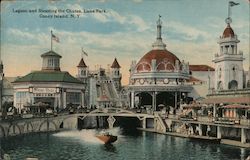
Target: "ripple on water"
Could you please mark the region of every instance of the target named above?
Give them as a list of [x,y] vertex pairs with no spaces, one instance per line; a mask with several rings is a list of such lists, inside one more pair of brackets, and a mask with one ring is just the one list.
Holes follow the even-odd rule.
[[195,141],[191,141],[187,139],[156,134],[141,132],[135,136],[136,135],[123,135],[119,129],[112,130],[118,134],[118,141],[111,145],[103,145],[94,135],[99,131],[93,130],[71,131],[50,134],[40,134],[28,135],[24,137],[17,137],[1,140],[1,147],[10,155],[13,160],[21,160],[30,157],[37,157],[41,160],[96,160],[125,160],[129,159],[142,160],[160,160],[193,159],[218,160],[222,159],[235,160],[233,159],[245,160],[248,155],[250,155],[250,150],[228,146]]

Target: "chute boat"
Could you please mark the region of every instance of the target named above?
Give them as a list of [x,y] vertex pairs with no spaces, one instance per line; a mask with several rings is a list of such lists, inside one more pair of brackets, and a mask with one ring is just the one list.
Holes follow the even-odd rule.
[[116,141],[117,140],[117,136],[111,135],[110,133],[107,132],[101,133],[95,136],[106,144],[110,144]]

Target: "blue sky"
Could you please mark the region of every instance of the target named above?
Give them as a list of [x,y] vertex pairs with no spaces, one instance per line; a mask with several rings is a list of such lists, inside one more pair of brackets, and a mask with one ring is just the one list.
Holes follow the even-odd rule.
[[[228,0],[120,0],[102,0],[98,1],[82,0],[42,1],[23,0],[21,1],[7,1],[1,2],[1,58],[4,64],[6,76],[21,76],[26,74],[33,70],[40,70],[41,66],[41,60],[40,55],[50,49],[50,30],[59,37],[61,43],[54,43],[53,49],[63,57],[61,61],[61,69],[69,71],[72,75],[76,75],[76,67],[80,60],[81,56],[81,46],[90,55],[84,59],[86,63],[92,71],[97,64],[105,68],[112,63],[115,56],[122,67],[123,83],[126,84],[128,80],[129,67],[132,60],[139,60],[144,54],[152,49],[150,45],[154,42],[156,35],[156,21],[159,14],[162,15],[163,27],[163,40],[167,45],[167,49],[174,53],[179,59],[187,61],[191,64],[207,64],[213,66],[212,60],[215,53],[219,52],[219,47],[217,43],[218,38],[226,27],[225,20],[227,16]],[[234,0],[241,4],[232,8],[232,16],[233,22],[231,25],[241,42],[239,43],[238,48],[243,51],[245,57],[244,68],[248,69],[249,47],[249,7],[248,0]],[[17,13],[12,11],[19,9],[23,10],[36,9],[54,9],[89,10],[96,9],[105,10],[105,13],[81,13],[79,18],[39,18],[40,13]]]

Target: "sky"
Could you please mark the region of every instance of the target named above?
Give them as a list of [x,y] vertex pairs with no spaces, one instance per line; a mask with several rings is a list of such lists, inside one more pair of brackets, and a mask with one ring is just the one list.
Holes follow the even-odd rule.
[[[53,50],[62,56],[61,63],[61,70],[68,71],[74,76],[77,74],[77,66],[82,56],[81,47],[89,55],[84,57],[85,63],[89,66],[90,70],[94,70],[98,66],[106,69],[113,62],[116,57],[121,66],[122,80],[122,84],[128,84],[129,76],[129,68],[132,60],[139,61],[141,57],[152,49],[152,44],[156,38],[156,21],[161,14],[162,26],[162,37],[167,46],[167,49],[176,55],[180,60],[184,60],[192,64],[203,64],[214,66],[212,60],[215,54],[219,52],[219,46],[217,42],[226,27],[225,19],[228,13],[228,0],[93,0],[42,0],[38,1],[26,0],[22,0],[16,1],[1,1],[1,60],[3,60],[5,76],[9,77],[18,76],[23,76],[32,71],[41,69],[42,60],[40,55],[50,50],[51,46],[50,35],[50,31],[60,39],[59,43],[53,42]],[[245,70],[248,70],[249,62],[249,52],[250,8],[248,0],[233,0],[241,4],[232,7],[232,22],[231,26],[239,38],[238,50],[243,51],[245,59],[244,66]],[[55,19],[54,15],[63,17]]]

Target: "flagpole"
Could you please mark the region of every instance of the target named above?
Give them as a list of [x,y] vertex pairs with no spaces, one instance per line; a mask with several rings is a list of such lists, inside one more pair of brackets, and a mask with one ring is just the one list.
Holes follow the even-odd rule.
[[51,31],[51,52],[52,50],[52,29]]

